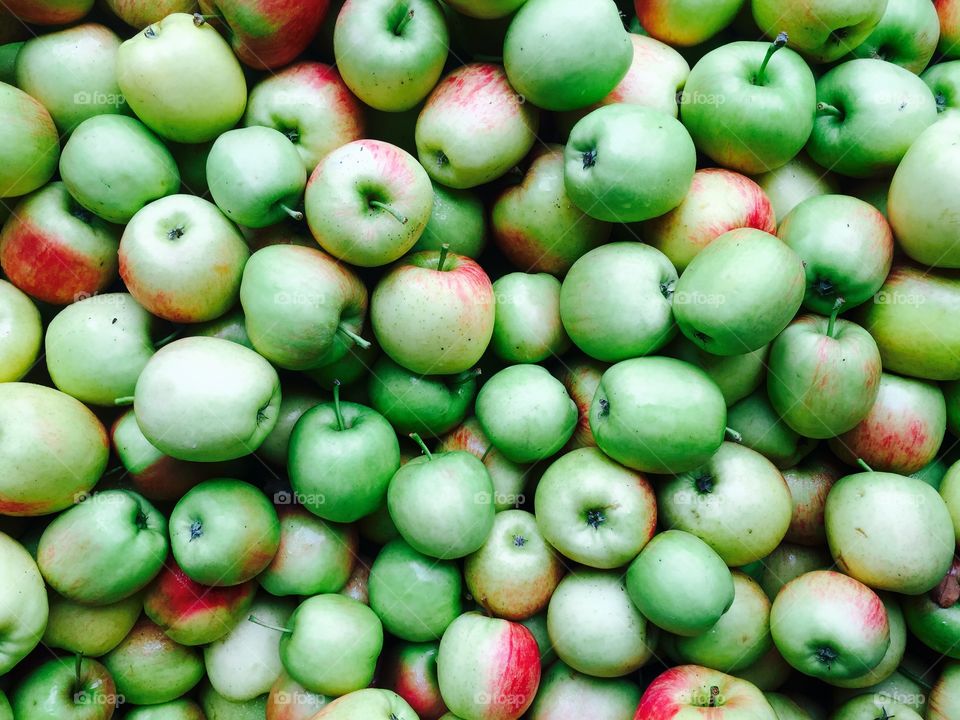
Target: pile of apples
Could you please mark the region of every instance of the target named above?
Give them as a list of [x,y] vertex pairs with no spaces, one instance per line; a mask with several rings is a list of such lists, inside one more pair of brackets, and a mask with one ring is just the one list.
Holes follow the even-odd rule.
[[101,0],[2,0],[0,33],[0,720],[960,720],[960,67],[960,0]]

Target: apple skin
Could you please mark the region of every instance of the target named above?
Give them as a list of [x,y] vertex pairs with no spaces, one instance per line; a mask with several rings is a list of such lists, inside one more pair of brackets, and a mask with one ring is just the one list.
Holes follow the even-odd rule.
[[369,720],[418,720],[418,715],[402,697],[389,690],[374,688],[368,688],[352,692],[337,699],[325,707],[310,720],[352,720],[359,717]]
[[608,363],[603,363],[587,357],[567,356],[562,364],[554,369],[555,375],[564,385],[568,393],[575,403],[578,411],[578,422],[573,434],[565,449],[568,451],[586,447],[597,447],[590,427],[589,414],[593,399],[604,372],[610,367]]
[[11,0],[4,5],[4,9],[24,23],[43,25],[62,25],[71,23],[84,17],[93,8],[93,0]]
[[484,203],[475,192],[468,190],[457,190],[432,182],[434,200],[431,216],[422,234],[410,251],[440,250],[444,243],[448,244],[450,252],[476,259],[483,251],[487,245],[488,225]]
[[266,710],[266,720],[310,720],[333,700],[320,694],[310,692],[290,677],[286,672],[282,671],[280,675],[271,688],[267,699]]
[[90,657],[99,657],[109,652],[123,640],[137,621],[143,609],[143,596],[139,593],[109,605],[91,606],[69,600],[50,590],[48,594],[49,614],[42,642],[49,648],[56,648]]
[[[646,689],[637,708],[634,720],[694,720],[712,715],[719,720],[777,720],[777,714],[765,699],[763,693],[753,684],[722,672],[695,665],[680,665],[667,670],[656,677]],[[711,704],[713,698],[724,698],[720,708],[712,709]]]
[[265,716],[268,696],[264,695],[249,701],[237,703],[228,700],[217,693],[208,682],[204,682],[199,692],[199,701],[204,713],[206,720],[262,720]]
[[[4,458],[7,471],[0,479],[0,514],[14,516],[33,516],[50,514],[71,506],[97,483],[106,467],[109,453],[109,445],[105,429],[98,418],[80,402],[57,390],[33,384],[18,383],[0,383],[0,426],[8,429],[0,438],[0,457]],[[70,468],[70,473],[64,474],[64,467]]]
[[960,693],[958,689],[960,685],[960,663],[950,662],[945,664],[941,673],[929,695],[927,715],[928,720],[947,720],[960,711]]
[[156,705],[131,708],[124,717],[128,720],[207,720],[200,706],[192,700],[183,698]]
[[197,685],[204,673],[204,666],[199,650],[175,643],[164,634],[161,628],[144,617],[133,628],[124,640],[113,650],[102,658],[102,662],[114,679],[118,693],[124,696],[126,702],[138,705],[150,705],[171,701],[187,693]]
[[449,626],[440,642],[437,660],[439,688],[444,702],[451,711],[464,720],[518,720],[533,702],[539,684],[541,672],[538,646],[531,632],[520,624],[471,612],[460,616]]
[[769,352],[769,345],[765,345],[749,353],[727,356],[715,355],[701,348],[680,333],[663,350],[663,354],[685,361],[702,369],[719,386],[727,405],[731,407],[751,394],[763,383],[766,373],[766,363]]
[[499,178],[518,163],[533,146],[539,126],[539,110],[523,100],[511,86],[502,66],[486,63],[475,63],[462,66],[444,77],[433,89],[416,122],[415,140],[419,159],[433,180],[455,189],[471,188]]
[[726,423],[726,405],[719,389],[701,369],[673,358],[650,357],[627,360],[614,365],[604,373],[593,399],[590,411],[590,426],[598,447],[615,461],[642,472],[675,473],[694,469],[708,460],[723,442]]
[[529,720],[565,720],[577,717],[589,717],[593,720],[628,720],[633,715],[641,696],[640,690],[634,682],[624,679],[602,679],[579,673],[558,660],[543,672],[536,697],[528,712]]
[[118,230],[75,203],[63,182],[52,182],[19,202],[13,208],[13,213],[0,232],[0,264],[7,279],[25,293],[38,300],[58,305],[64,305],[97,293],[113,283],[117,276],[117,252],[119,237]]
[[421,720],[438,720],[447,710],[440,694],[437,670],[438,643],[401,643],[388,653],[381,671],[383,675],[382,684],[384,688],[395,692],[406,701]]
[[754,20],[762,31],[771,38],[781,32],[787,32],[791,44],[810,61],[816,63],[832,62],[846,55],[868,38],[883,16],[887,4],[886,0],[802,0],[798,2],[785,2],[781,0],[752,0],[752,9]]
[[843,299],[842,312],[867,302],[882,286],[890,271],[894,248],[892,231],[885,218],[876,208],[861,200],[843,195],[825,194],[806,199],[795,206],[781,221],[777,233],[779,238],[798,253],[804,262],[807,285],[803,307],[823,315],[830,315],[838,299]]
[[16,86],[39,101],[46,107],[61,134],[68,134],[81,122],[96,115],[107,113],[120,114],[126,112],[126,104],[115,79],[115,60],[121,41],[113,31],[101,24],[86,23],[31,39],[21,49],[16,58]]
[[835,193],[839,192],[839,186],[835,176],[812,161],[806,154],[801,152],[784,165],[753,177],[769,198],[778,222],[782,221],[794,207],[804,200],[820,195]]
[[934,95],[940,119],[956,115],[960,101],[960,63],[953,61],[944,61],[932,65],[919,76],[930,88]]
[[281,386],[281,401],[279,406],[277,423],[258,449],[257,455],[275,467],[283,468],[287,467],[290,437],[297,422],[306,412],[327,399],[320,390],[308,385],[288,381]]
[[[902,607],[907,624],[912,636],[939,654],[955,659],[960,659],[960,649],[957,645],[957,638],[960,633],[960,603],[954,603],[945,608],[940,605],[941,601],[933,597],[938,591],[933,593],[902,598]],[[946,604],[953,598],[943,599],[943,604]]]
[[0,342],[0,382],[14,382],[21,379],[32,367],[37,359],[44,335],[43,325],[39,311],[28,295],[6,280],[0,280]]
[[641,26],[653,37],[672,46],[688,47],[698,45],[707,41],[731,24],[743,5],[743,0],[726,0],[714,3],[705,3],[700,0],[682,0],[678,2],[669,0],[635,0],[634,7]]
[[935,53],[940,33],[940,23],[934,3],[916,0],[889,0],[880,22],[863,42],[852,50],[852,55],[859,58],[878,58],[903,67],[912,73],[919,74],[925,69]]
[[[737,672],[736,677],[742,680],[752,683],[768,695],[773,690],[780,689],[793,673],[793,669],[782,657],[776,647],[772,646],[760,659],[751,665]],[[795,720],[811,720],[811,718],[802,717]],[[777,705],[770,700],[772,706],[777,710]],[[788,716],[788,720],[794,720]]]
[[252,581],[228,587],[218,587],[202,584],[190,578],[179,566],[171,555],[143,598],[143,610],[148,618],[162,628],[167,637],[180,644],[190,646],[206,645],[222,637],[244,618],[253,602],[256,591],[256,583]]
[[885,373],[881,377],[877,398],[867,417],[851,430],[829,441],[830,449],[845,463],[856,466],[860,458],[874,470],[898,473],[906,475],[920,470],[934,458],[944,438],[946,426],[946,409],[942,391],[935,384]]
[[610,225],[587,215],[575,205],[567,194],[564,184],[564,152],[562,146],[551,145],[534,151],[534,158],[521,183],[503,190],[491,208],[491,223],[494,240],[513,266],[528,272],[545,272],[560,276],[564,275],[578,258],[608,240],[611,230]]
[[148,204],[133,216],[124,230],[119,249],[119,269],[121,277],[134,298],[154,315],[177,323],[192,323],[212,320],[226,313],[236,302],[239,295],[242,272],[250,254],[240,232],[214,204],[194,196],[180,194],[166,196]]
[[48,111],[40,102],[21,90],[5,83],[0,83],[0,125],[3,150],[0,154],[0,167],[4,168],[0,176],[0,198],[15,197],[34,191],[48,182],[55,173],[60,154],[60,146],[56,126]]
[[[911,595],[923,594],[937,586],[951,567],[955,545],[952,520],[946,504],[935,489],[920,480],[890,473],[870,472],[850,475],[835,483],[828,496],[825,508],[825,522],[829,547],[839,569],[873,588]],[[886,543],[885,523],[877,521],[882,516],[894,512],[897,517],[897,542]]]
[[942,480],[939,490],[941,496],[946,504],[952,519],[955,531],[955,535],[960,539],[960,463],[954,463],[949,467]]
[[792,468],[781,471],[790,490],[793,506],[793,513],[790,526],[785,537],[786,541],[811,546],[822,546],[826,540],[826,532],[824,524],[824,510],[826,499],[833,484],[846,473],[829,453],[821,452],[806,458]]
[[[377,267],[396,261],[410,250],[422,234],[430,218],[433,204],[433,190],[427,173],[414,157],[397,146],[376,140],[357,140],[332,151],[322,159],[310,177],[304,201],[309,227],[318,244],[328,253],[350,264],[365,267]],[[381,202],[392,210],[371,204]]]
[[566,557],[585,566],[605,569],[620,567],[630,562],[655,535],[657,520],[657,507],[653,488],[643,475],[617,464],[596,448],[582,448],[563,455],[549,466],[538,483],[535,500],[537,524],[546,541]]
[[0,652],[0,673],[6,674],[30,653],[40,642],[48,621],[49,607],[43,579],[33,558],[21,544],[6,534],[0,532],[0,553],[6,576],[11,581],[4,583],[0,597],[0,618],[3,628]]
[[682,273],[697,253],[722,234],[737,228],[754,228],[771,234],[776,232],[776,220],[771,202],[759,185],[744,175],[720,168],[707,168],[696,171],[689,191],[679,206],[662,216],[645,222],[642,227],[642,236],[647,243],[660,250],[668,257],[678,273]]
[[446,255],[442,270],[438,270],[440,252],[422,251],[400,260],[381,278],[372,295],[370,317],[377,341],[386,354],[403,367],[420,374],[456,374],[469,369],[477,363],[489,344],[494,326],[495,302],[490,278],[479,264],[464,256]]
[[960,5],[954,0],[934,0],[933,4],[937,12],[940,26],[940,35],[937,50],[948,59],[955,59],[960,56],[960,9]]
[[118,696],[114,681],[106,668],[95,660],[79,657],[76,663],[71,658],[57,658],[47,661],[35,669],[19,682],[11,698],[11,704],[16,718],[29,718],[35,720],[110,720],[122,695]]
[[657,499],[663,527],[683,530],[698,536],[706,542],[731,566],[742,566],[765,557],[781,542],[789,526],[792,514],[792,505],[789,489],[777,468],[764,456],[746,447],[725,441],[707,463],[692,471],[667,479],[657,486]]
[[164,139],[185,143],[200,143],[212,140],[238,123],[244,112],[246,101],[246,82],[240,65],[227,43],[213,26],[194,15],[174,12],[122,43],[117,56],[117,82],[130,107],[145,124]]
[[546,273],[533,274],[517,272],[503,276],[493,283],[496,306],[494,329],[491,346],[495,354],[504,361],[514,363],[532,363],[542,361],[550,357],[562,355],[569,347],[570,342],[562,325],[560,315],[560,299],[561,283],[554,277]]
[[[208,462],[235,459],[255,451],[276,424],[280,395],[279,377],[273,367],[255,352],[230,341],[209,337],[181,338],[163,347],[150,359],[137,381],[134,397],[134,408],[138,424],[146,438],[161,451],[178,459]],[[192,418],[195,424],[183,421]]]
[[108,8],[120,19],[128,25],[137,29],[142,29],[148,25],[158,22],[172,13],[187,13],[192,14],[200,9],[197,0],[104,0],[104,5]]
[[881,597],[886,608],[890,633],[890,643],[883,659],[874,669],[858,677],[847,680],[832,680],[831,684],[842,688],[869,689],[887,681],[898,668],[903,660],[907,642],[908,634],[904,615],[896,596],[884,592]]
[[797,545],[784,541],[765,558],[761,560],[762,572],[757,579],[768,598],[772,601],[786,583],[810,571],[831,569],[833,562],[827,550],[823,546],[811,547]]

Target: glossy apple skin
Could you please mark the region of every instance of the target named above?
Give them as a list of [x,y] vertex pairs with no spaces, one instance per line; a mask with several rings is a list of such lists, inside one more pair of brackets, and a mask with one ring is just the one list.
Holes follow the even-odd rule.
[[[748,682],[722,672],[695,665],[679,665],[659,674],[646,689],[637,708],[634,720],[694,720],[712,715],[719,720],[777,720],[777,715],[758,688]],[[713,696],[721,697],[725,700],[719,710],[708,709]]]
[[847,54],[865,40],[881,20],[887,3],[883,0],[803,0],[793,3],[787,3],[776,0],[755,0],[752,4],[753,17],[759,27],[770,39],[782,31],[788,34],[791,45],[814,63],[824,63],[836,60]]
[[182,698],[158,705],[144,706],[130,709],[125,716],[129,720],[207,720],[200,706],[194,700]]
[[0,382],[13,382],[21,379],[35,363],[43,340],[44,332],[39,311],[28,295],[6,280],[0,280]]
[[815,196],[839,192],[839,186],[835,177],[815,163],[805,154],[801,152],[784,165],[753,177],[770,199],[777,221],[780,222],[802,201]]
[[4,630],[2,635],[3,645],[0,651],[0,672],[5,673],[12,669],[39,644],[48,620],[49,607],[43,579],[33,558],[21,544],[6,534],[0,533],[0,555],[10,581],[4,584],[0,593],[0,616]]
[[831,450],[845,463],[856,466],[859,459],[863,459],[873,470],[907,474],[920,470],[934,458],[943,440],[946,429],[946,410],[942,390],[935,384],[885,373],[881,377],[877,398],[867,417],[851,430],[829,441]]
[[109,652],[125,638],[140,616],[143,609],[143,598],[139,593],[109,605],[91,606],[69,600],[50,590],[48,594],[49,615],[42,642],[49,648],[58,648],[71,653],[79,653],[89,657],[99,657]]
[[153,23],[158,22],[172,13],[187,13],[191,14],[199,10],[198,0],[104,0],[104,4],[118,17],[129,25],[137,29],[141,29]]
[[79,662],[79,672],[72,658],[56,658],[41,665],[23,679],[12,694],[11,703],[16,717],[29,718],[33,720],[60,720],[66,718],[73,720],[110,720],[118,703],[117,689],[110,673],[101,663],[91,659],[82,658]]
[[382,687],[395,692],[406,701],[422,720],[438,720],[447,710],[440,693],[437,671],[437,655],[440,646],[436,643],[413,644],[403,643],[396,647],[387,657],[383,671]]
[[266,720],[310,720],[327,705],[332,702],[331,698],[307,690],[283,671],[271,688],[266,705]]
[[84,17],[93,8],[93,0],[13,0],[5,4],[5,10],[11,13],[24,23],[28,23],[40,25],[63,25],[71,23]]
[[305,413],[327,399],[319,389],[300,383],[288,381],[282,384],[277,424],[258,449],[257,455],[276,467],[287,467],[290,437],[296,424]]
[[679,359],[701,368],[719,387],[727,404],[731,409],[737,403],[751,394],[763,383],[766,372],[766,363],[769,352],[769,344],[748,353],[726,356],[713,355],[679,333],[662,351],[662,354]]
[[468,190],[454,190],[433,181],[434,200],[432,213],[427,225],[411,252],[417,252],[425,250],[439,250],[444,243],[450,244],[450,252],[476,259],[483,252],[487,243],[488,225],[484,203],[475,192]]
[[833,680],[831,683],[839,687],[859,689],[875,687],[886,681],[892,680],[893,673],[897,671],[904,657],[908,637],[908,633],[904,615],[896,595],[884,592],[881,596],[887,612],[888,622],[890,629],[890,643],[883,659],[874,669],[860,676],[847,680]]
[[46,108],[37,100],[19,89],[5,83],[0,83],[0,137],[3,141],[0,156],[0,199],[23,195],[39,188],[51,179],[56,169],[60,153],[60,145],[55,124]]
[[635,0],[634,7],[641,26],[652,36],[672,46],[690,47],[704,43],[732,23],[743,4],[740,0],[725,0],[721,2],[705,4],[696,0],[680,0],[679,2],[667,0]]
[[953,61],[945,61],[932,65],[919,76],[930,88],[934,95],[937,105],[938,112],[941,119],[957,114],[960,98],[960,63]]
[[960,57],[960,12],[960,4],[955,0],[934,0],[933,4],[937,11],[940,27],[940,37],[937,50],[948,58],[953,59]]
[[268,696],[264,695],[246,702],[231,702],[216,692],[208,682],[204,682],[199,692],[199,701],[207,720],[262,720],[265,716]]
[[405,700],[397,694],[389,690],[374,688],[367,688],[352,692],[333,701],[310,720],[352,720],[359,717],[377,720],[416,720],[417,716],[415,712]]
[[957,645],[957,639],[960,634],[960,603],[955,603],[947,607],[943,607],[931,597],[934,593],[903,598],[902,606],[907,625],[912,635],[934,651],[954,659],[960,659],[960,649]]
[[827,496],[832,486],[845,472],[829,453],[820,452],[807,458],[793,467],[782,471],[783,476],[790,490],[793,506],[793,513],[790,526],[785,537],[785,541],[810,546],[822,545],[826,540],[826,531],[824,525],[824,509]]
[[909,0],[888,0],[886,9],[879,23],[864,41],[851,52],[853,56],[862,58],[875,57],[899,65],[916,74],[922,73],[935,53],[940,34],[940,24],[936,9],[936,0],[932,3]]
[[632,33],[629,37],[633,46],[633,60],[627,73],[608,95],[600,101],[600,105],[612,104],[623,102],[638,104],[656,108],[676,117],[679,112],[677,98],[689,74],[690,68],[686,60],[669,45],[648,36]]
[[0,266],[9,281],[35,299],[58,305],[64,305],[100,292],[116,279],[118,266],[117,253],[119,237],[116,229],[90,213],[73,200],[62,182],[53,182],[22,200],[13,207],[13,215],[4,225],[0,237]]
[[594,720],[627,720],[632,717],[641,696],[640,690],[635,683],[627,679],[606,679],[596,678],[577,672],[559,661],[544,670],[536,697],[528,712],[529,720],[571,720],[578,717],[590,717]]

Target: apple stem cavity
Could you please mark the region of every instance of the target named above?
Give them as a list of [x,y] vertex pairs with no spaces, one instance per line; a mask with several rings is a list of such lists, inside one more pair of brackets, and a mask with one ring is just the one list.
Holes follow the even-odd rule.
[[735,430],[729,427],[725,427],[725,436],[731,441],[742,445],[743,438],[741,434]]
[[248,617],[248,621],[265,628],[273,630],[285,634],[293,633],[291,629],[281,626],[272,624],[261,620],[252,614]]
[[844,298],[838,297],[835,302],[833,309],[829,318],[828,325],[826,333],[827,337],[833,339],[835,326],[836,321],[841,309],[845,302]]
[[402,214],[395,208],[388,204],[378,200],[370,200],[368,204],[372,208],[382,209],[390,214],[399,222],[404,225],[408,223],[408,218]]
[[366,350],[371,347],[371,343],[356,333],[352,331],[347,327],[342,324],[338,326],[338,331],[351,340],[362,349]]
[[438,272],[444,272],[444,266],[450,247],[449,243],[443,243],[440,248],[437,269]]
[[412,439],[418,444],[424,454],[428,459],[428,461],[432,461],[433,457],[432,454],[421,437],[418,433],[410,433],[409,436]]
[[582,154],[583,169],[586,170],[595,166],[597,161],[598,152],[596,148],[594,148],[583,153]]
[[134,401],[134,396],[123,396],[114,399],[114,405],[118,406],[131,405]]
[[283,211],[290,217],[294,220],[298,222],[304,220],[304,214],[300,211],[291,208],[283,204],[279,205]]
[[333,383],[333,396],[334,410],[340,431],[344,431],[346,427],[341,408],[340,399],[340,391],[341,383],[339,379],[335,379]]
[[766,85],[766,68],[774,53],[786,45],[788,41],[788,36],[786,32],[780,32],[768,48],[760,67],[754,79],[754,84],[762,86]]
[[867,472],[875,472],[862,458],[857,458],[857,465],[863,469]]
[[414,17],[415,12],[412,8],[404,14],[397,25],[394,29],[394,36],[401,36],[405,28]]

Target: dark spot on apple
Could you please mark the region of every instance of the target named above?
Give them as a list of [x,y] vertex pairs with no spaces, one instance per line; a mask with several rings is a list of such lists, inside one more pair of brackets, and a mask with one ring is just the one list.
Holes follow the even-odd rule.
[[711,341],[711,337],[701,331],[695,331],[694,334],[695,339],[705,345]]
[[190,542],[203,536],[203,525],[201,520],[195,520],[190,527]]
[[605,417],[609,415],[610,411],[610,404],[608,400],[604,398],[599,399],[599,404],[601,409],[599,414],[601,417]]
[[603,509],[595,508],[586,511],[586,523],[594,529],[597,529],[607,521]]
[[118,322],[118,318],[114,317],[111,322],[112,325],[117,323]]
[[672,296],[674,292],[675,282],[663,283],[663,281],[660,285],[660,291],[664,298],[669,300]]
[[839,656],[837,652],[827,645],[818,649],[815,654],[816,660],[822,664],[826,665],[828,669],[836,661]]
[[521,535],[513,535],[513,542],[516,547],[524,547],[527,541],[525,537]]
[[583,170],[586,170],[595,166],[596,164],[598,153],[595,148],[582,153]]
[[182,225],[172,228],[167,234],[168,240],[176,240],[181,238],[184,234],[184,227]]

